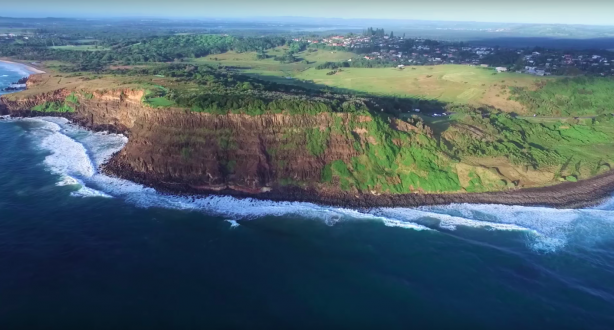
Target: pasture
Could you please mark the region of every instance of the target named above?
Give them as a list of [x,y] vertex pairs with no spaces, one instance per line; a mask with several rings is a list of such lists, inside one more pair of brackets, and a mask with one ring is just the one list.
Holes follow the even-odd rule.
[[424,66],[406,67],[402,70],[395,68],[344,68],[339,72],[327,76],[328,70],[309,69],[296,75],[297,79],[312,81],[317,84],[341,89],[380,95],[403,97],[414,97],[426,99],[434,99],[447,102],[476,105],[489,105],[510,112],[524,113],[524,109],[519,103],[509,100],[509,86],[531,87],[539,80],[535,77],[521,74],[509,73],[493,74],[492,70],[464,65],[441,65],[437,66]]
[[[333,62],[347,60],[358,55],[349,52],[320,50],[312,51],[303,51],[294,55],[301,60],[294,63],[282,63],[275,61],[273,57],[281,55],[285,52],[286,47],[278,47],[265,51],[270,58],[264,59],[257,59],[257,53],[253,52],[239,53],[232,51],[221,54],[214,54],[193,60],[194,63],[206,64],[215,66],[220,65],[235,67],[242,69],[243,73],[263,75],[265,79],[268,75],[273,79],[278,78],[291,77],[301,72],[317,65],[328,61]],[[303,62],[305,59],[307,63]]]
[[324,86],[344,91],[390,96],[432,99],[447,102],[477,106],[488,105],[505,111],[526,114],[524,107],[517,102],[510,100],[509,86],[532,87],[540,79],[547,79],[522,74],[510,73],[493,74],[494,70],[464,65],[414,66],[408,66],[401,70],[394,68],[344,68],[339,72],[328,76],[329,70],[316,70],[315,66],[322,63],[345,61],[358,55],[348,52],[334,52],[323,50],[312,52],[306,51],[296,54],[297,58],[307,60],[293,63],[281,63],[274,60],[272,56],[281,55],[285,50],[284,46],[266,51],[270,58],[258,60],[255,52],[240,53],[232,52],[211,55],[193,60],[193,62],[215,66],[220,65],[235,67],[243,73],[280,83],[296,85],[307,87]]

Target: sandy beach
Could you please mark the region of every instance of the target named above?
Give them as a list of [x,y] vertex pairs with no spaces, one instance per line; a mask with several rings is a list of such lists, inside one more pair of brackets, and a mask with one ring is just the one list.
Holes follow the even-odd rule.
[[4,60],[0,60],[0,63],[5,63],[14,65],[19,66],[26,70],[31,74],[37,74],[46,73],[46,72],[30,65],[25,64],[11,61]]

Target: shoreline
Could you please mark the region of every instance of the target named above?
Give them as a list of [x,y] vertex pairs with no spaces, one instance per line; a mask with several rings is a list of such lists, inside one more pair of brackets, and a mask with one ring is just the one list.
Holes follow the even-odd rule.
[[99,168],[100,172],[106,175],[123,179],[153,188],[160,193],[164,194],[189,197],[224,196],[230,196],[241,199],[247,198],[280,202],[305,202],[329,206],[360,209],[361,208],[438,206],[456,204],[480,204],[537,207],[547,207],[561,209],[579,209],[597,206],[612,196],[614,189],[614,171],[610,171],[600,175],[573,183],[567,182],[552,186],[529,188],[508,191],[477,193],[406,194],[386,195],[357,194],[347,192],[332,194],[323,194],[314,190],[297,187],[278,187],[269,192],[257,193],[250,193],[229,188],[218,190],[211,190],[199,189],[184,183],[166,183],[139,173],[135,173],[118,163],[113,156]]
[[39,74],[46,73],[46,72],[30,65],[12,61],[0,59],[0,63],[3,63],[18,66],[26,70],[30,75],[35,74]]
[[[595,206],[612,196],[614,189],[614,169],[594,177],[576,182],[567,182],[545,187],[529,188],[496,192],[476,193],[394,194],[386,195],[360,194],[345,192],[324,193],[312,188],[273,186],[266,192],[249,192],[239,187],[225,186],[215,190],[194,186],[187,182],[167,182],[155,175],[134,172],[130,167],[122,164],[114,154],[107,162],[97,169],[100,173],[127,180],[153,188],[163,194],[198,197],[221,195],[239,198],[251,198],[261,200],[295,202],[307,202],[324,205],[358,208],[393,207],[412,207],[466,203],[473,204],[492,204],[526,206],[541,206],[557,208],[570,208],[575,209]],[[111,125],[90,125],[76,114],[70,113],[39,113],[27,110],[9,111],[3,102],[0,102],[0,114],[6,114],[16,118],[44,116],[65,118],[81,128],[95,132],[106,131],[117,133],[129,133]],[[42,71],[17,62],[0,60],[0,62],[27,68],[31,71]]]

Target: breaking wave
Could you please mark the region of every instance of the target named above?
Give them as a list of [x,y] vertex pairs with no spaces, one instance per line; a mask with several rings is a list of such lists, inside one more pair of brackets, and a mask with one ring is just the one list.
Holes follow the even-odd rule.
[[389,227],[410,229],[415,231],[448,232],[460,230],[473,230],[517,232],[525,238],[528,246],[535,251],[551,252],[571,244],[593,244],[614,237],[614,198],[597,208],[577,210],[563,210],[539,207],[468,204],[411,208],[375,208],[367,211],[323,206],[300,202],[278,202],[247,199],[238,199],[228,196],[188,197],[163,195],[150,188],[126,180],[110,177],[99,173],[97,169],[116,152],[122,149],[128,140],[124,135],[91,132],[80,129],[62,118],[37,118],[24,120],[40,123],[37,127],[30,130],[41,148],[49,153],[43,162],[51,172],[60,176],[57,185],[77,187],[70,195],[77,197],[88,197],[119,198],[141,208],[157,207],[204,212],[225,217],[233,229],[240,225],[240,221],[252,220],[267,216],[293,216],[318,219],[331,226],[341,221],[379,221]]
[[[21,77],[25,77],[29,76],[32,72],[32,71],[27,69],[27,67],[21,64],[17,63],[10,63],[0,62],[0,68],[4,70],[13,72],[21,76]],[[9,75],[3,75],[3,77],[7,77]]]

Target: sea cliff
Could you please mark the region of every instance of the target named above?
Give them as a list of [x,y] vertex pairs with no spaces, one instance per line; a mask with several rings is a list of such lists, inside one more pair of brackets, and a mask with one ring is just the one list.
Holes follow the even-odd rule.
[[[136,88],[126,88],[79,90],[68,88],[59,88],[38,93],[18,94],[0,98],[0,114],[16,117],[43,116],[61,116],[91,130],[118,132],[128,135],[129,142],[124,149],[114,155],[102,169],[107,174],[127,179],[173,194],[219,194],[275,200],[303,201],[355,207],[396,206],[413,206],[456,203],[491,203],[517,205],[546,205],[556,207],[577,207],[591,205],[610,195],[614,187],[614,174],[610,172],[585,180],[544,187],[508,189],[498,192],[470,193],[463,190],[450,193],[427,192],[416,189],[408,193],[391,193],[377,189],[363,190],[322,182],[323,175],[332,162],[341,161],[348,164],[360,155],[356,144],[377,143],[360,128],[351,128],[350,123],[370,122],[373,118],[359,114],[337,113],[303,114],[266,114],[258,115],[201,113],[179,108],[153,108],[142,102],[146,91]],[[297,134],[306,130],[333,132],[316,152],[304,134]],[[426,137],[433,133],[426,127],[421,127],[398,121],[390,121],[390,126],[396,130],[418,132]],[[46,104],[62,104],[69,104],[56,111],[43,111],[31,110]],[[32,89],[49,77],[44,75],[33,75],[26,84]]]

